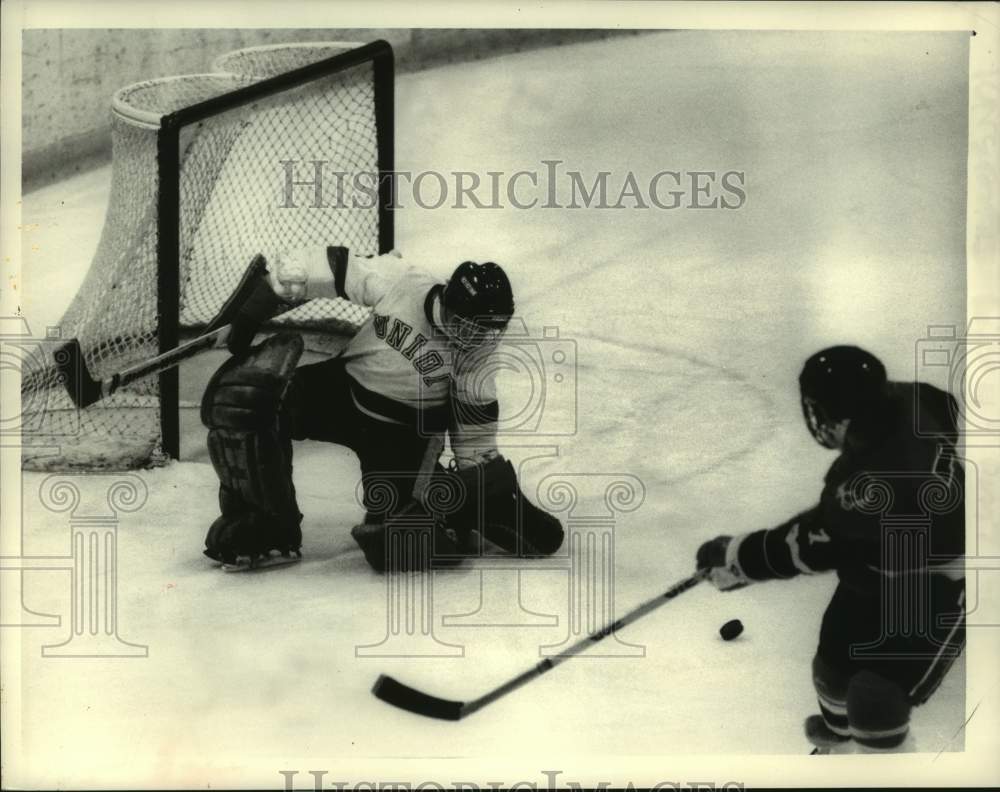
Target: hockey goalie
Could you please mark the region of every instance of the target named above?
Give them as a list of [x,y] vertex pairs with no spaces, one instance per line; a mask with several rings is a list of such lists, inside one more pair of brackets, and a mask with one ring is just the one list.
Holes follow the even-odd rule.
[[[205,555],[231,570],[282,563],[299,557],[302,540],[301,520],[292,479],[292,440],[311,439],[350,447],[360,460],[365,518],[351,533],[376,571],[398,571],[427,568],[430,563],[450,563],[480,552],[472,538],[484,538],[505,552],[524,557],[552,554],[563,544],[563,530],[559,520],[535,506],[522,493],[513,465],[497,449],[496,350],[515,308],[512,287],[503,269],[495,263],[462,262],[445,283],[405,262],[397,251],[373,258],[354,256],[344,247],[318,247],[283,252],[268,264],[268,280],[276,295],[289,304],[320,297],[340,297],[371,308],[373,312],[338,357],[298,367],[304,345],[300,335],[283,331],[252,347],[253,323],[234,322],[228,346],[234,354],[212,377],[203,396],[201,417],[208,430],[208,452],[220,481],[220,514],[207,533]],[[453,457],[447,469],[438,461],[447,434]],[[330,482],[335,486],[351,486],[354,482]]]

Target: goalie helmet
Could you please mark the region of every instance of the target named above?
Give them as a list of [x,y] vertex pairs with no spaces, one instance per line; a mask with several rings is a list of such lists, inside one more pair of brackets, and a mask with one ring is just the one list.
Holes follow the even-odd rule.
[[480,263],[465,261],[458,266],[445,287],[442,298],[445,329],[452,341],[462,349],[470,349],[495,344],[505,329],[514,311],[514,300],[511,284],[503,268],[493,262]]
[[871,353],[854,346],[836,346],[819,351],[807,360],[799,377],[800,391],[803,412],[808,428],[817,442],[828,448],[838,448],[837,426],[846,419],[855,421],[873,416],[885,400],[887,385],[886,371],[882,363]]

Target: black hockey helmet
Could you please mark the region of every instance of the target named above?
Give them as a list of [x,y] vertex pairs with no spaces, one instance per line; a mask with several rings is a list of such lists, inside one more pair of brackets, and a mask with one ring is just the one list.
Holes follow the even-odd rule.
[[863,349],[853,346],[835,346],[818,351],[806,361],[799,378],[800,390],[804,416],[811,433],[820,444],[830,448],[837,447],[833,432],[834,426],[845,419],[865,419],[877,412],[885,400],[887,389],[887,377],[885,368],[879,359]]
[[510,320],[515,308],[512,287],[504,269],[494,262],[481,263],[465,261],[458,266],[445,287],[442,298],[447,332],[460,347],[470,348],[497,341]]

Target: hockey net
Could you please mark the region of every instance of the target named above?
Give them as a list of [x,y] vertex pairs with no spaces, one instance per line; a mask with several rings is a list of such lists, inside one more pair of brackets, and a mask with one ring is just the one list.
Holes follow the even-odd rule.
[[[104,230],[86,278],[59,324],[61,339],[78,338],[92,373],[99,379],[151,357],[209,322],[231,293],[252,256],[308,245],[341,244],[366,255],[391,248],[391,214],[378,189],[378,177],[391,167],[392,123],[391,54],[387,44],[362,45],[335,42],[254,47],[229,53],[215,60],[212,73],[155,79],[123,88],[112,98],[112,184]],[[84,410],[74,409],[48,355],[38,355],[22,372],[22,460],[28,469],[120,469],[158,463],[178,453],[176,372],[139,381]],[[368,310],[340,300],[313,300],[277,318],[274,324],[330,333],[351,333],[365,320]],[[362,184],[361,194],[349,194],[341,187]]]

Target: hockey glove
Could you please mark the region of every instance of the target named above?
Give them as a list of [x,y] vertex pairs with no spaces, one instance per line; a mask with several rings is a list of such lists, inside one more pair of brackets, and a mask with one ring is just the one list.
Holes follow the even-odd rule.
[[467,537],[474,529],[491,542],[506,551],[521,557],[549,556],[558,550],[564,540],[564,530],[558,519],[532,503],[521,490],[513,464],[496,451],[481,456],[480,464],[457,467],[453,472],[462,483],[465,499],[461,507],[447,518],[448,525],[453,527],[460,538]]
[[280,252],[275,258],[273,262],[269,262],[268,271],[268,280],[274,292],[280,300],[294,304],[300,303],[307,299],[308,294],[309,274],[301,256],[290,252]]
[[714,586],[721,591],[729,591],[744,587],[750,582],[743,573],[739,566],[736,556],[738,545],[733,543],[732,537],[723,535],[701,544],[696,555],[696,566],[698,570],[709,569],[709,579]]

